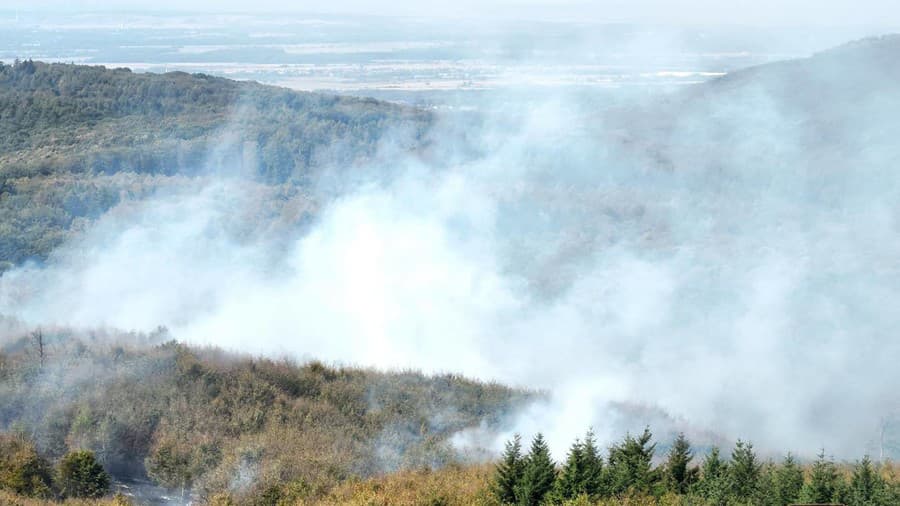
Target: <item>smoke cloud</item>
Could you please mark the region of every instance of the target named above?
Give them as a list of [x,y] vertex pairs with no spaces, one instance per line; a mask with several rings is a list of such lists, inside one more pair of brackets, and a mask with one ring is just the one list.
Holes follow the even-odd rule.
[[[843,115],[843,122],[823,121],[823,107],[846,113],[839,104],[802,108],[773,87],[746,74],[705,89],[702,101],[694,88],[638,107],[633,102],[585,105],[581,96],[563,95],[513,108],[493,108],[474,135],[476,150],[453,135],[435,137],[441,152],[482,152],[446,167],[408,159],[393,160],[389,177],[348,183],[340,194],[318,196],[323,205],[312,225],[284,233],[276,250],[268,240],[237,240],[226,224],[253,214],[254,201],[237,198],[246,182],[230,177],[204,183],[201,191],[164,194],[143,202],[123,204],[45,266],[25,266],[0,277],[0,312],[30,323],[149,330],[165,324],[176,339],[256,353],[297,356],[387,368],[459,373],[548,391],[550,397],[510,421],[509,431],[547,432],[557,455],[591,424],[605,443],[656,418],[699,433],[752,440],[762,447],[811,455],[824,445],[836,455],[857,456],[871,448],[881,416],[898,404],[898,312],[898,176],[888,161],[899,159],[887,132],[897,130],[889,114],[874,114],[887,95],[875,94],[858,107],[873,106],[871,115]],[[456,442],[497,447],[508,434],[460,433]]]

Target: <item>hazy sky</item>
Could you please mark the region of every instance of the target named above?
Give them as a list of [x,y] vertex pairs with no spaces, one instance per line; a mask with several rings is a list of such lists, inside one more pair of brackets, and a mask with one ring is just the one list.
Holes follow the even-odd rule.
[[644,21],[688,24],[814,25],[900,25],[900,3],[896,0],[591,0],[456,0],[452,2],[434,2],[418,0],[330,0],[326,2],[278,0],[114,0],[4,0],[3,5],[7,8],[34,9],[54,8],[71,11],[105,9],[126,9],[183,10],[216,12],[227,11],[297,11],[348,14],[373,14],[427,16],[477,16],[578,19],[597,21]]

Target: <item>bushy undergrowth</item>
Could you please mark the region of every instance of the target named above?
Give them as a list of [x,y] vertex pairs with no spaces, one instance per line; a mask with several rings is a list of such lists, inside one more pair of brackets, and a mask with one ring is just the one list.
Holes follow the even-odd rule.
[[197,349],[174,342],[159,342],[165,335],[141,336],[74,336],[63,330],[44,330],[45,354],[42,366],[30,336],[6,344],[0,352],[0,426],[33,442],[40,457],[55,463],[71,450],[92,450],[103,467],[116,479],[149,478],[167,488],[203,499],[224,491],[239,502],[251,502],[264,495],[319,498],[339,483],[399,470],[444,466],[458,458],[448,439],[459,430],[484,424],[497,427],[509,413],[521,406],[532,395],[495,384],[480,383],[452,375],[426,376],[415,372],[387,373],[372,370],[238,356],[211,348]]

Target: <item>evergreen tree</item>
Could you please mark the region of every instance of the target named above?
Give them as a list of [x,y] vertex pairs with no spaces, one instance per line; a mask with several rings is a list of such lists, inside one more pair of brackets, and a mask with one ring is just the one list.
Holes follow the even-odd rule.
[[808,503],[828,503],[834,500],[839,494],[840,482],[841,480],[833,461],[825,459],[824,449],[814,463],[810,472],[810,481],[804,485],[801,494],[801,501]]
[[584,461],[584,473],[582,491],[590,497],[596,497],[604,494],[605,490],[603,479],[603,460],[596,445],[596,439],[592,430],[587,430],[582,447],[582,457]]
[[758,490],[761,466],[758,462],[751,443],[738,440],[732,453],[729,468],[732,495],[737,499],[746,501],[756,497]]
[[628,434],[621,444],[610,447],[609,458],[609,473],[610,493],[615,494],[623,494],[630,491],[650,493],[656,481],[656,475],[653,471],[651,464],[655,450],[656,444],[649,444],[652,437],[649,427],[645,429],[641,436],[636,438]]
[[704,460],[701,470],[700,482],[697,487],[699,494],[707,500],[711,505],[720,506],[727,504],[730,490],[728,466],[726,462],[721,458],[719,447],[713,447]]
[[538,433],[533,440],[529,454],[525,459],[524,471],[521,479],[516,487],[516,503],[522,506],[536,506],[541,504],[549,492],[553,489],[556,478],[556,470],[547,445],[542,434]]
[[773,484],[775,491],[776,502],[782,506],[795,503],[799,500],[800,495],[804,482],[803,471],[792,454],[788,453],[784,459],[780,467],[775,470]]
[[683,433],[679,433],[670,449],[665,467],[665,474],[666,486],[668,490],[674,493],[683,495],[687,493],[696,479],[698,470],[690,465],[693,458],[693,454],[689,442]]
[[585,493],[583,486],[585,482],[585,475],[586,468],[584,454],[584,445],[577,439],[569,451],[564,465],[556,481],[553,495],[555,500],[561,502],[575,498]]
[[58,485],[63,496],[82,498],[100,498],[109,491],[110,477],[103,468],[96,460],[93,452],[84,450],[69,452],[61,461],[58,468]]
[[524,472],[524,461],[521,451],[521,435],[515,434],[512,439],[506,443],[504,452],[501,460],[496,467],[492,489],[493,493],[500,503],[505,504],[514,504],[516,501],[516,487],[521,480]]
[[892,465],[885,470],[881,471],[885,473],[885,479],[886,485],[883,491],[883,503],[889,505],[895,505],[900,504],[900,480],[894,473]]
[[580,497],[591,498],[596,498],[602,495],[603,489],[603,460],[596,445],[596,440],[592,430],[588,430],[583,441],[576,440],[570,449],[565,462],[557,479],[553,495],[555,501],[562,502]]
[[886,505],[885,482],[873,466],[869,456],[865,456],[862,461],[858,462],[854,469],[851,481],[848,500],[850,506],[880,506],[882,503]]
[[757,489],[755,497],[750,501],[752,504],[760,506],[786,506],[779,502],[778,494],[776,484],[777,465],[770,461],[761,465],[759,477],[757,481]]

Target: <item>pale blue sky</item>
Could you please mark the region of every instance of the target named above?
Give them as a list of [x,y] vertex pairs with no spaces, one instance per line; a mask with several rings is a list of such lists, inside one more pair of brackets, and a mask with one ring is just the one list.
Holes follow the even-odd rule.
[[427,16],[450,16],[552,18],[579,19],[595,21],[656,22],[679,24],[744,24],[769,26],[798,25],[872,25],[885,26],[900,25],[900,0],[587,0],[461,0],[434,2],[423,0],[332,0],[322,1],[294,0],[5,0],[1,3],[7,8],[85,10],[129,9],[180,10],[219,12],[224,11],[250,11],[254,12],[295,11],[343,14],[373,14]]

